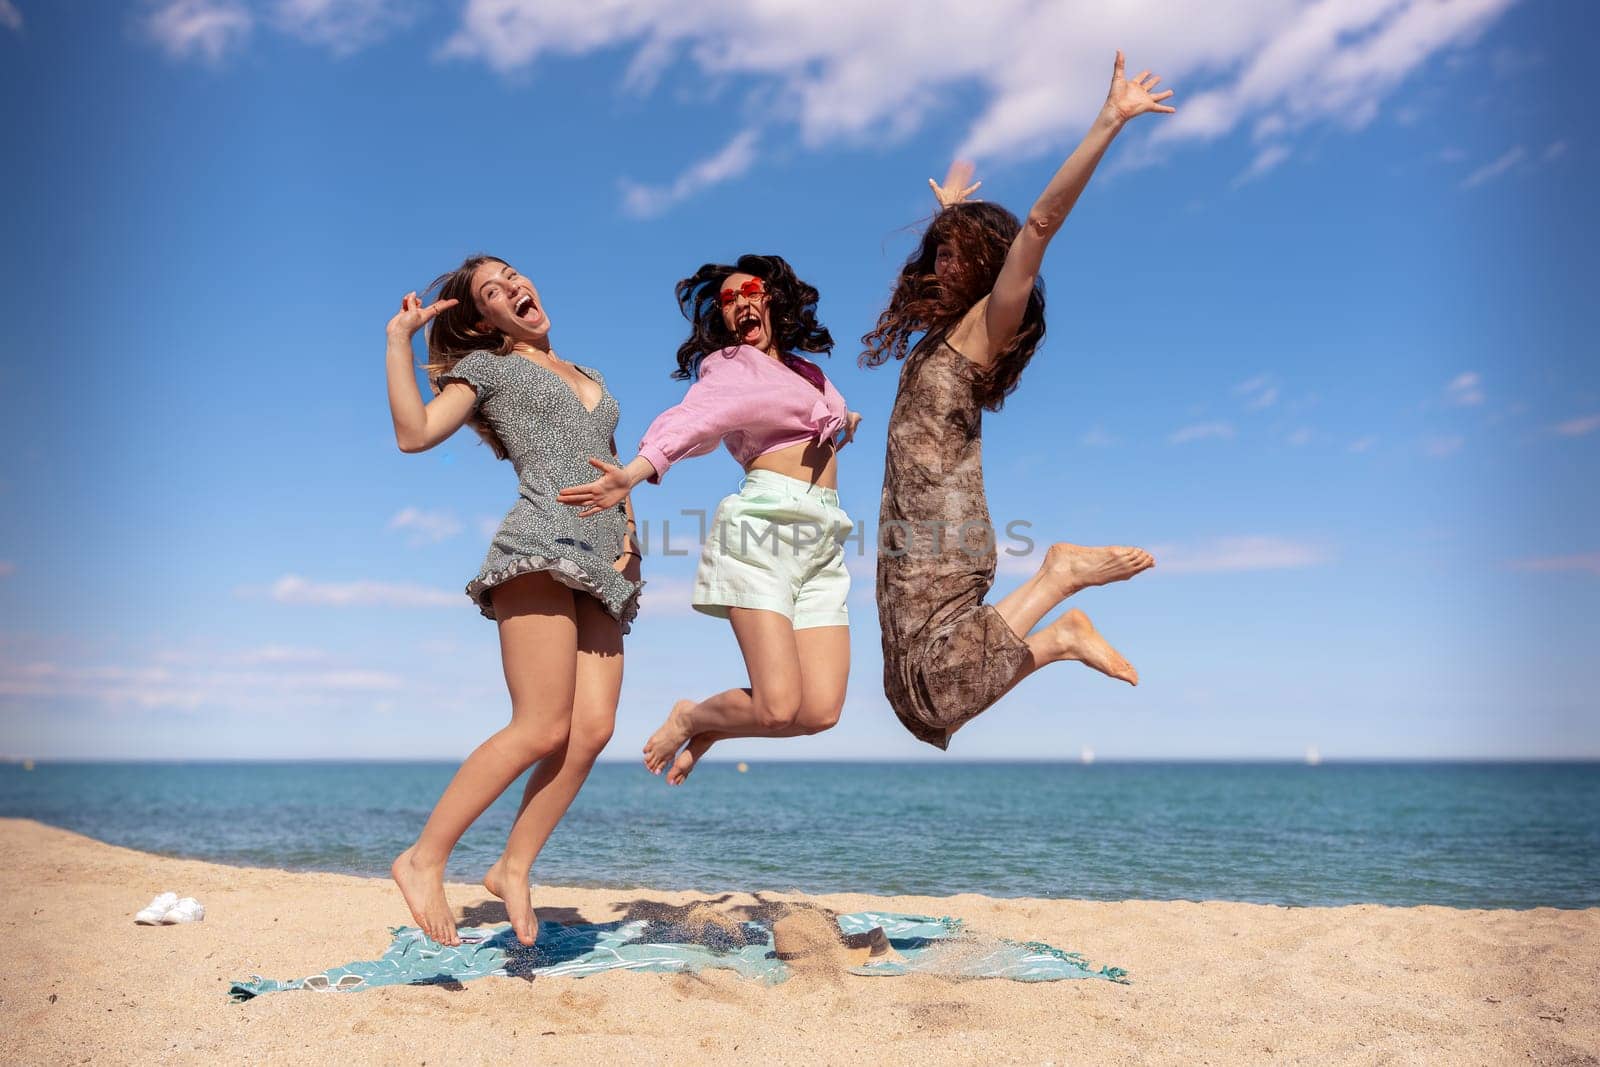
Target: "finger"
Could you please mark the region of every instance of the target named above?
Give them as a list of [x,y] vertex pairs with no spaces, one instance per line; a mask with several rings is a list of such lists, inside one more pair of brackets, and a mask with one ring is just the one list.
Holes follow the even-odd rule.
[[963,198],[968,197],[981,187],[982,181],[980,180],[967,187],[962,193]]
[[974,171],[974,166],[971,161],[958,158],[951,163],[943,183],[944,189],[959,188],[970,182]]
[[1170,114],[1175,113],[1176,109],[1174,107],[1168,106],[1157,105],[1152,109],[1157,112]]
[[1161,80],[1159,74],[1151,77],[1149,81],[1143,86],[1147,90],[1152,90]]
[[1169,89],[1152,97],[1152,101],[1157,102],[1170,98],[1174,95],[1174,91]]
[[603,472],[609,472],[610,466],[603,461],[595,457],[589,457],[588,462],[597,469]]
[[1124,77],[1125,62],[1123,52],[1119,49],[1117,49],[1114,65],[1114,79],[1120,79]]
[[1137,85],[1141,85],[1142,81],[1149,76],[1150,72],[1145,69],[1132,80],[1132,84]]

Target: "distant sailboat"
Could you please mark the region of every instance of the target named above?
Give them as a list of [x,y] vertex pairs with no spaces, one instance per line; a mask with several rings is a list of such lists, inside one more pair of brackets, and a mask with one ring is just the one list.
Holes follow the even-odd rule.
[[1322,760],[1318,747],[1314,746],[1308,746],[1305,752],[1305,763],[1309,766],[1316,766],[1321,764]]
[[1080,753],[1080,763],[1084,765],[1089,765],[1095,762],[1095,754],[1093,749],[1088,746],[1083,746]]

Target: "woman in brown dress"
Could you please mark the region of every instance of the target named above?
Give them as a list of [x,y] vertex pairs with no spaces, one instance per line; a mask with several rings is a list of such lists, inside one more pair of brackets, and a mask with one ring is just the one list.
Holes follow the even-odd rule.
[[[956,730],[995,703],[1020,680],[1048,663],[1073,660],[1135,685],[1138,673],[1103,639],[1082,611],[1072,610],[1035,631],[1045,614],[1080,589],[1129,578],[1154,564],[1151,555],[1137,548],[1051,545],[1037,573],[993,606],[984,602],[995,578],[996,546],[983,486],[981,432],[982,410],[999,411],[1044,334],[1044,294],[1038,275],[1043,256],[1112,141],[1130,119],[1147,112],[1171,113],[1171,90],[1151,95],[1159,79],[1146,72],[1128,81],[1119,51],[1107,100],[1089,133],[1048,183],[1023,224],[999,205],[966,201],[971,165],[956,164],[943,186],[933,185],[942,209],[903,268],[887,308],[864,341],[863,364],[877,366],[892,357],[904,360],[890,424],[880,515],[877,596],[882,631],[885,692],[899,719],[916,737],[943,749]],[[907,356],[910,337],[924,335]]]

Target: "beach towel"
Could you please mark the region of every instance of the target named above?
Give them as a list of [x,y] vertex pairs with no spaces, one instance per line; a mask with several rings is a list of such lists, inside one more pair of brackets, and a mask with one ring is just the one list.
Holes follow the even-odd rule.
[[[230,984],[229,997],[239,1003],[267,993],[301,989],[322,992],[347,992],[387,985],[454,985],[485,976],[534,977],[582,977],[615,969],[660,973],[726,969],[773,985],[790,977],[790,967],[775,955],[771,925],[760,920],[709,926],[642,918],[607,923],[560,924],[542,921],[535,946],[521,946],[509,926],[460,929],[461,946],[441,946],[412,926],[393,928],[393,942],[380,960],[349,963],[305,978],[279,981],[256,976]],[[860,976],[894,976],[920,972],[958,978],[1000,978],[1029,982],[1092,978],[1126,982],[1126,971],[1115,967],[1092,969],[1081,955],[1035,942],[1017,942],[968,932],[960,919],[863,912],[835,916],[842,935],[864,934],[880,927],[899,958],[873,960],[848,970]]]

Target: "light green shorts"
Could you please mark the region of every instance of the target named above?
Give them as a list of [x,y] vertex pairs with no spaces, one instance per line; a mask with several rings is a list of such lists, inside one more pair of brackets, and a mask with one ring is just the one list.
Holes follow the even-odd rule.
[[725,619],[731,606],[780,612],[791,620],[795,629],[848,625],[847,601],[850,579],[845,566],[844,541],[855,525],[838,504],[837,491],[760,469],[748,472],[739,492],[723,499],[716,510],[703,547],[692,600],[695,610]]

